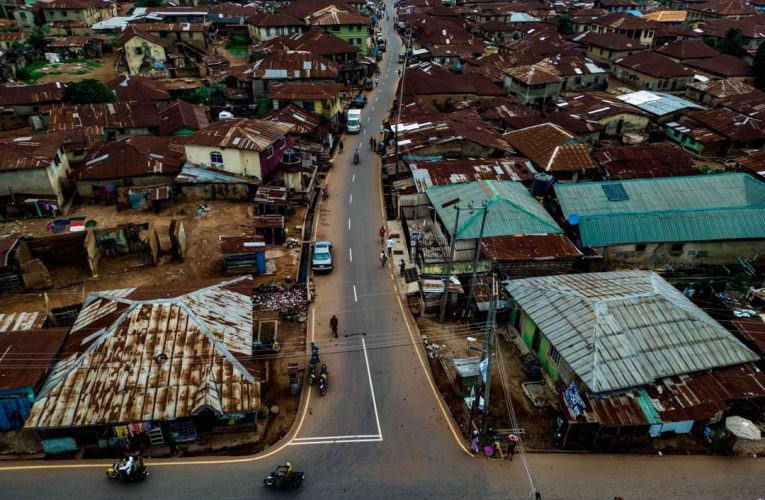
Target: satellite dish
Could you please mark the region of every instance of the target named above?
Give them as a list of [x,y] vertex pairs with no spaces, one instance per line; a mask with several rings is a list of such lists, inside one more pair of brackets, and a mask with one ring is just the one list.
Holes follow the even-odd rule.
[[580,216],[577,214],[570,214],[567,219],[568,223],[573,226],[578,224],[580,221]]

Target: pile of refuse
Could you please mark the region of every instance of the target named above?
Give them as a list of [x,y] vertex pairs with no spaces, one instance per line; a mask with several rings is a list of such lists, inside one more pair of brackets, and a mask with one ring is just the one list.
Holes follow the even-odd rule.
[[279,283],[269,283],[255,287],[253,295],[253,307],[263,310],[276,310],[291,309],[301,316],[305,314],[307,309],[307,299],[304,287],[295,284]]

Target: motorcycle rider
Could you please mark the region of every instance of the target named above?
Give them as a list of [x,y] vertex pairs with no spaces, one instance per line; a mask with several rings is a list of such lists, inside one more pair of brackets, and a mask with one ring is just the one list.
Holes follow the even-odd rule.
[[124,463],[124,465],[120,465],[118,470],[125,478],[130,477],[135,460],[134,456],[130,455]]

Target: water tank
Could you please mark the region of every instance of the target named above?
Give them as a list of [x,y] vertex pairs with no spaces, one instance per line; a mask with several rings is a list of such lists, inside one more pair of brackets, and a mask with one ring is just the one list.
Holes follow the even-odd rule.
[[532,185],[532,195],[535,197],[543,197],[547,195],[552,187],[554,183],[554,178],[553,176],[543,172],[534,174],[534,179]]
[[299,165],[302,161],[302,157],[299,151],[293,150],[287,150],[284,154],[281,160],[281,163],[287,166]]
[[220,120],[230,120],[235,118],[233,114],[234,113],[232,113],[228,111],[221,111],[218,116],[219,121]]

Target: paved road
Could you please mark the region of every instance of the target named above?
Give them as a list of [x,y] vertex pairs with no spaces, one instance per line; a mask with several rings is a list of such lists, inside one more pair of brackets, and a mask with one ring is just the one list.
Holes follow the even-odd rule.
[[[0,464],[0,499],[55,498],[208,498],[283,497],[348,499],[407,498],[527,498],[530,484],[519,460],[509,463],[469,457],[457,442],[429,381],[425,367],[418,357],[393,286],[391,267],[382,268],[376,258],[381,248],[377,231],[382,221],[377,158],[369,152],[369,133],[379,136],[379,127],[393,99],[400,42],[391,35],[380,86],[363,113],[362,134],[345,137],[345,154],[339,157],[330,176],[330,197],[320,208],[317,236],[334,242],[336,270],[317,279],[317,299],[311,315],[309,333],[321,347],[321,359],[330,366],[330,392],[321,399],[314,387],[294,440],[269,456],[229,461],[224,459],[148,462],[152,476],[142,484],[122,484],[106,480],[98,463],[86,462],[79,468],[1,470],[9,464]],[[621,457],[574,455],[530,455],[530,468],[545,499],[610,499],[617,494],[627,498],[757,498],[765,496],[764,468],[755,460],[696,457]],[[262,479],[271,467],[288,459],[307,472],[307,480],[298,491],[280,492],[264,489]],[[328,321],[333,313],[339,315],[341,339],[330,339]],[[357,142],[362,150],[362,162],[354,167],[351,152]]]

